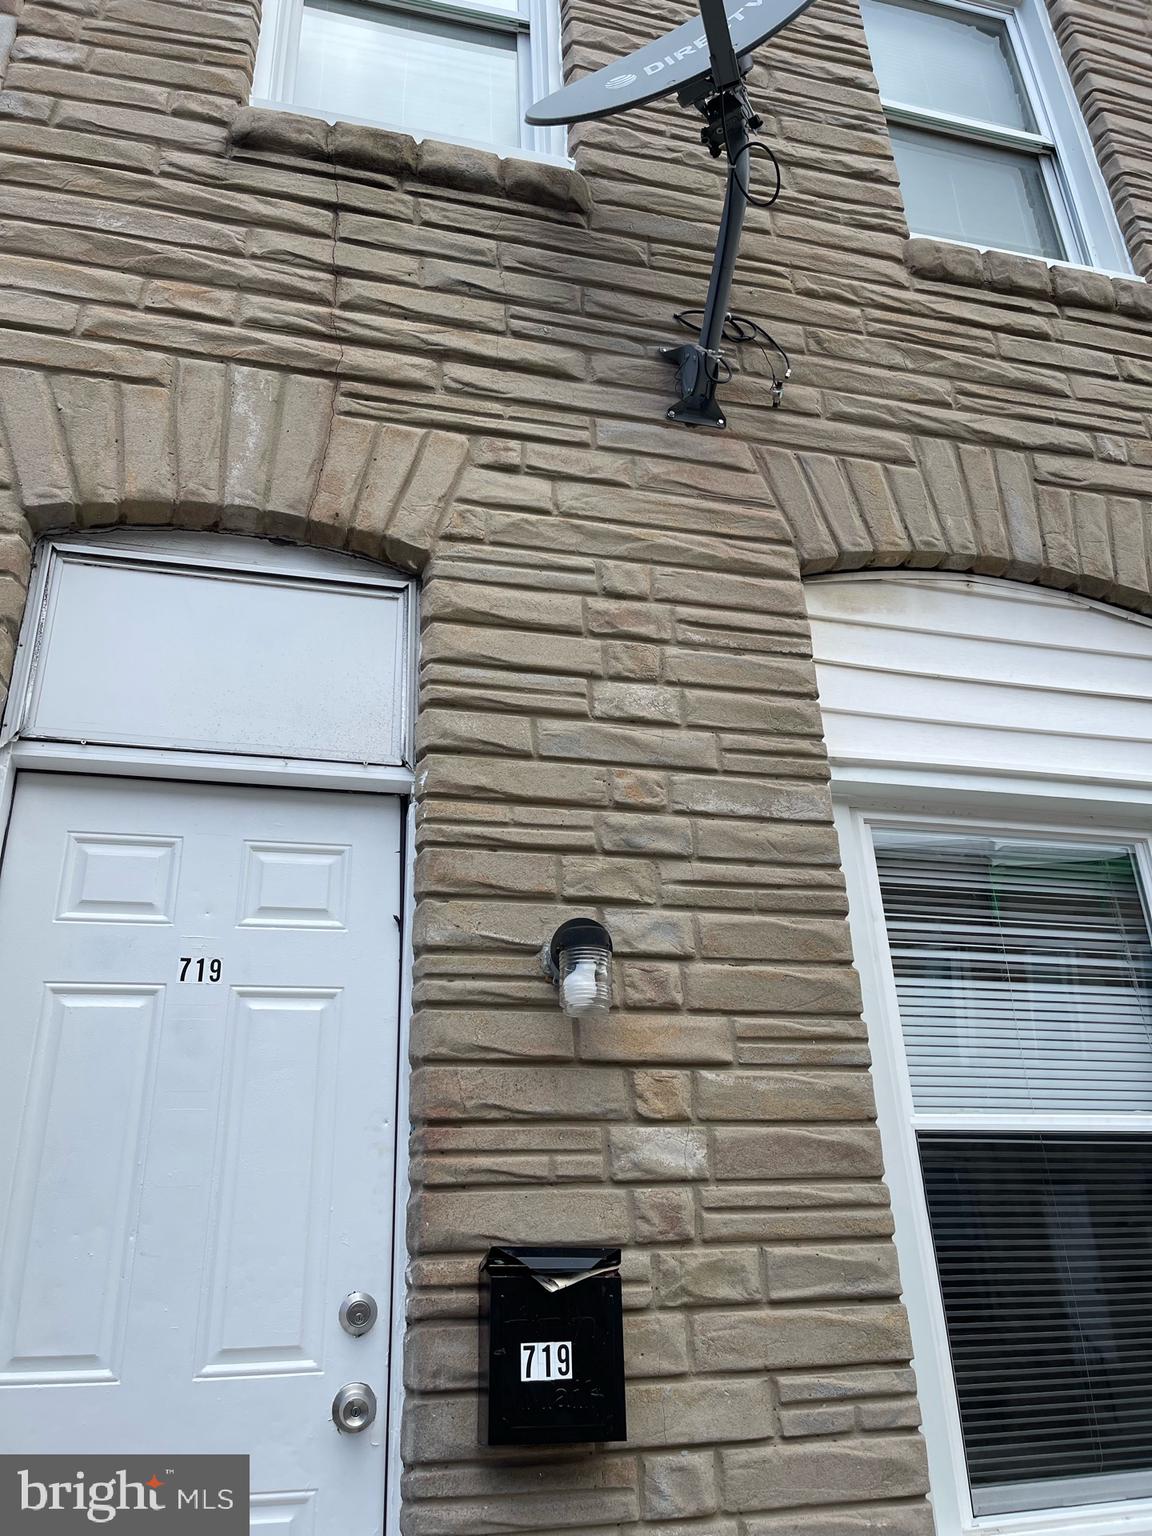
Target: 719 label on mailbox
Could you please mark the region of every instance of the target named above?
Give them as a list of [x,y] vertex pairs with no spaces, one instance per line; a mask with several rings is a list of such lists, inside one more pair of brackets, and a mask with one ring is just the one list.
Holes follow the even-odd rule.
[[572,1341],[537,1343],[520,1343],[521,1382],[545,1382],[572,1379]]

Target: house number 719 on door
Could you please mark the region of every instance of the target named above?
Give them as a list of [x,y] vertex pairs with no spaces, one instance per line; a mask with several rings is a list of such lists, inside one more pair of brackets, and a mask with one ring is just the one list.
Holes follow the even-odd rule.
[[181,957],[179,978],[180,982],[200,983],[219,983],[222,978],[222,961],[218,958],[207,959],[203,957]]

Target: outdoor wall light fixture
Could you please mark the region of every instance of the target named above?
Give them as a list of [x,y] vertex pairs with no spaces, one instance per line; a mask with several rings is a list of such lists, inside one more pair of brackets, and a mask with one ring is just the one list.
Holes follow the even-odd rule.
[[611,1005],[611,964],[613,948],[612,939],[604,926],[593,919],[576,918],[563,923],[541,951],[541,961],[546,972],[558,988],[562,1010],[567,1017],[575,1019],[593,1019],[606,1017]]

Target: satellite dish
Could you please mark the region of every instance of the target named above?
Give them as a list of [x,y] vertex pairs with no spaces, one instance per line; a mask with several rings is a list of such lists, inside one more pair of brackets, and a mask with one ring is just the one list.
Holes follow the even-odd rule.
[[[696,108],[706,120],[700,137],[715,159],[723,153],[728,158],[728,184],[706,307],[696,342],[660,350],[663,357],[675,366],[682,399],[667,412],[668,419],[688,425],[724,428],[727,421],[716,400],[717,387],[732,373],[722,351],[723,339],[764,337],[785,361],[785,380],[790,374],[787,357],[762,327],[729,314],[728,305],[745,215],[752,200],[749,185],[754,135],[764,125],[750,105],[743,79],[751,67],[750,53],[807,9],[810,0],[699,0],[701,15],[623,59],[577,81],[530,107],[525,120],[532,125],[567,124],[611,116],[676,92],[681,106]],[[779,405],[784,382],[773,373],[773,403]]]
[[[694,19],[613,64],[580,79],[533,105],[525,116],[529,124],[540,126],[572,124],[639,107],[710,76],[712,64],[706,13],[703,19]],[[790,23],[810,5],[813,0],[748,0],[731,8],[727,18],[731,50],[741,59]]]

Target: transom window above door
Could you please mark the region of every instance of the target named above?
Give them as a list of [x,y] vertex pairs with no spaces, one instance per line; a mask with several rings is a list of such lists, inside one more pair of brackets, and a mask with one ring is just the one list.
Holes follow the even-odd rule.
[[558,0],[297,0],[265,0],[253,102],[338,120],[375,124],[424,138],[438,138],[507,152],[564,155],[563,130],[533,129],[522,121],[529,104],[559,85]]
[[1130,264],[1079,108],[1041,0],[1022,0],[1017,4],[924,3],[920,0],[861,0],[861,8],[912,233],[1010,251],[1035,257],[1129,272]]

